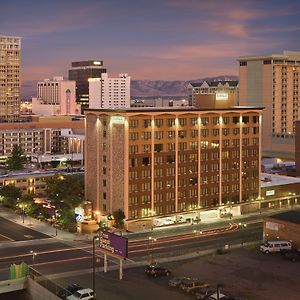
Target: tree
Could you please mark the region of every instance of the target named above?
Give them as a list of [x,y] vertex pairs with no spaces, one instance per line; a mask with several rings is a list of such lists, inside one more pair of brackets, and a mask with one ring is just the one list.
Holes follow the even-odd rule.
[[120,209],[116,210],[118,211],[113,212],[113,216],[115,221],[115,227],[120,229],[124,227],[124,222],[125,216],[124,212]]
[[19,198],[21,197],[21,190],[13,185],[6,185],[1,188],[0,189],[0,196],[4,197],[3,198],[3,205],[7,206],[8,207],[15,207]]
[[10,170],[19,170],[23,169],[24,156],[24,152],[21,146],[20,146],[16,144],[13,147],[13,149],[11,155],[7,160],[7,168]]
[[84,190],[83,175],[70,175],[64,176],[58,175],[53,177],[46,180],[47,184],[47,188],[46,193],[49,198],[57,211],[58,223],[63,227],[68,227],[71,223],[75,223],[74,209],[83,203],[84,197]]

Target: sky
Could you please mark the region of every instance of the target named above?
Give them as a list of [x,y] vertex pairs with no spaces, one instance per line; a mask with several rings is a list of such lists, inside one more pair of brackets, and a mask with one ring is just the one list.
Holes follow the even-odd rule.
[[127,73],[134,79],[145,80],[187,80],[220,75],[238,75],[237,57],[241,56],[263,54],[277,54],[284,50],[300,51],[300,1],[294,0],[277,1],[263,0],[143,0],[0,0],[0,35],[10,35],[22,37],[22,80],[41,80],[59,75],[67,76],[72,61],[96,59],[103,60],[110,76]]

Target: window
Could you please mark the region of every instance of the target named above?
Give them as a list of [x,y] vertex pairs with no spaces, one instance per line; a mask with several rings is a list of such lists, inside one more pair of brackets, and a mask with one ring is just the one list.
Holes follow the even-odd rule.
[[239,121],[240,117],[236,116],[234,116],[233,119],[233,124],[239,124]]
[[142,160],[142,164],[143,166],[147,166],[150,165],[150,157],[143,157]]
[[207,137],[209,134],[209,129],[201,129],[201,136],[203,137]]
[[171,127],[175,126],[175,119],[167,119],[167,123],[169,127]]
[[143,132],[142,136],[144,140],[147,140],[151,139],[151,132]]
[[155,144],[154,147],[154,151],[157,152],[161,152],[163,149],[163,144]]
[[198,118],[192,118],[190,119],[191,123],[191,126],[195,126],[198,125]]
[[157,119],[153,122],[155,122],[155,126],[158,127],[162,127],[163,125],[163,119]]
[[175,138],[175,131],[168,131],[168,138],[170,139]]
[[133,119],[129,121],[129,128],[137,128],[138,126],[138,120]]
[[179,125],[182,126],[186,126],[187,121],[186,118],[179,118]]
[[151,127],[151,119],[144,119],[143,121],[144,125],[144,129],[145,128]]
[[213,117],[213,125],[219,125],[219,117]]
[[201,124],[204,125],[208,125],[209,123],[209,118],[207,117],[202,117],[201,120]]
[[167,158],[167,163],[175,163],[175,155],[168,155]]

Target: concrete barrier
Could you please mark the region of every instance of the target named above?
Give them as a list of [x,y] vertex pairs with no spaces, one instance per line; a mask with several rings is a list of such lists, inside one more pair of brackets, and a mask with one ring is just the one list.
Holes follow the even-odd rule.
[[16,291],[25,289],[26,283],[26,277],[17,279],[10,280],[0,281],[0,294]]

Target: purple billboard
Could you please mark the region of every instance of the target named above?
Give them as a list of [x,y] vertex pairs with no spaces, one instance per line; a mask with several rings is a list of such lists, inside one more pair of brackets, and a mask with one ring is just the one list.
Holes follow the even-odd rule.
[[99,233],[99,246],[101,250],[108,253],[118,257],[127,258],[128,254],[128,239],[110,232],[109,232],[104,231]]

